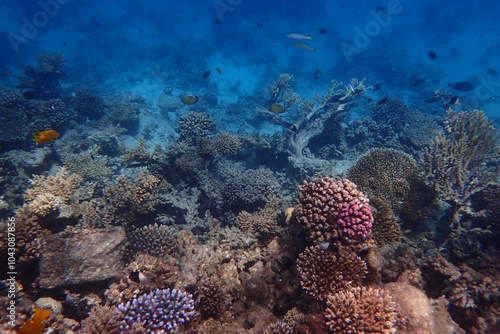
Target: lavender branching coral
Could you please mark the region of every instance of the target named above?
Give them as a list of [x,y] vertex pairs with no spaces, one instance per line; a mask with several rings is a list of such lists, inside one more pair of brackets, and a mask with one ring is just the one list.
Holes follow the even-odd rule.
[[118,309],[124,316],[124,320],[121,321],[120,326],[122,332],[127,332],[139,326],[143,327],[146,333],[172,333],[180,325],[188,322],[195,316],[194,305],[194,301],[191,295],[183,291],[174,289],[158,289],[154,291],[135,298],[130,301],[118,305]]

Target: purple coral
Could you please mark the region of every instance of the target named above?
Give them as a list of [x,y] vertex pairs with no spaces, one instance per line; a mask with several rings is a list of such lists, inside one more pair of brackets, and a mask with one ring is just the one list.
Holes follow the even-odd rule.
[[174,289],[156,289],[156,290],[135,298],[131,301],[119,304],[118,307],[125,319],[121,321],[120,326],[122,333],[127,332],[133,329],[137,326],[140,326],[146,330],[146,333],[171,333],[176,329],[179,324],[189,322],[195,313],[194,308],[194,301],[191,295],[183,291]]
[[341,210],[337,222],[342,228],[343,232],[347,234],[352,237],[357,235],[363,238],[367,237],[371,230],[373,218],[370,208],[368,206],[361,204],[361,205],[355,201],[348,202],[343,202]]

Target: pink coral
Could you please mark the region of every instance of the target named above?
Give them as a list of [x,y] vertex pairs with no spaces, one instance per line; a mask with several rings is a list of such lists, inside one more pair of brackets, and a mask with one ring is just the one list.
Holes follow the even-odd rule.
[[341,226],[344,233],[348,234],[350,236],[359,236],[363,238],[366,238],[370,232],[372,225],[373,220],[373,216],[369,207],[364,205],[360,205],[355,201],[348,202],[343,202],[342,207],[337,224]]
[[326,177],[322,179],[316,179],[308,183],[304,181],[303,185],[299,187],[300,192],[299,195],[300,206],[298,212],[298,220],[305,227],[309,238],[316,244],[332,241],[347,237],[354,240],[357,235],[364,238],[369,234],[373,218],[368,205],[369,200],[357,188],[356,184],[347,179],[335,181],[331,178]]

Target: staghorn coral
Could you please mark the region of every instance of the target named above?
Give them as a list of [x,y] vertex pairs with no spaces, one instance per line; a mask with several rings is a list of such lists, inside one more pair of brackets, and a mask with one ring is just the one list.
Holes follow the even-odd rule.
[[428,213],[429,208],[434,200],[434,195],[431,189],[425,184],[425,180],[420,175],[421,172],[413,158],[409,155],[401,151],[390,149],[371,149],[359,157],[353,166],[348,169],[345,176],[354,182],[368,195],[377,197],[389,205],[391,209],[398,212],[404,220],[414,225],[424,220]]
[[173,256],[178,253],[178,246],[175,228],[162,225],[160,225],[156,224],[145,226],[141,228],[134,228],[129,234],[129,244],[131,249],[135,252],[146,254],[161,258],[166,257]]
[[401,229],[393,212],[387,204],[377,197],[370,196],[370,205],[374,210],[374,220],[372,228],[372,233],[373,239],[378,246],[381,247],[387,245],[396,245],[400,243],[402,236]]
[[279,202],[275,199],[271,199],[265,206],[265,207],[253,213],[250,213],[246,211],[241,211],[237,217],[237,226],[244,232],[248,232],[259,237],[261,239],[267,240],[277,235],[282,230],[278,224],[277,221]]
[[430,147],[425,149],[424,163],[427,180],[435,188],[442,199],[455,206],[463,206],[469,200],[471,195],[485,188],[495,175],[485,170],[485,162],[487,157],[497,145],[500,132],[494,128],[483,111],[473,110],[474,111],[456,113],[450,109],[446,111],[445,130],[444,134],[438,134],[432,141]]
[[366,263],[354,253],[343,249],[336,253],[332,251],[324,250],[317,246],[306,248],[304,252],[300,254],[297,263],[297,268],[300,274],[302,287],[311,295],[317,299],[325,301],[328,295],[350,287],[359,285],[368,273]]
[[134,330],[139,325],[143,326],[146,333],[153,333],[164,332],[169,333],[174,331],[181,325],[190,321],[195,316],[194,303],[192,296],[183,291],[174,289],[158,289],[150,293],[135,297],[130,301],[118,305],[118,309],[123,315],[124,319],[120,324],[120,330],[125,331]]
[[[141,164],[147,164],[153,158],[152,154],[148,150],[148,146],[144,137],[139,137],[137,147],[132,149],[128,149],[125,153],[121,158],[124,162],[133,162]],[[156,150],[161,150],[161,146],[157,146]]]
[[269,95],[269,101],[272,103],[282,103],[284,107],[284,111],[299,103],[301,99],[290,87],[290,83],[294,80],[294,76],[287,73],[284,73],[279,76],[277,80],[272,83],[272,85],[268,85],[268,89],[265,89],[266,94]]
[[[316,179],[309,183],[304,181],[302,186],[299,186],[299,196],[300,205],[297,212],[299,222],[303,225],[307,232],[308,237],[313,243],[318,244],[342,239],[346,241],[350,240],[355,242],[368,236],[373,218],[368,207],[368,198],[364,197],[363,193],[357,190],[357,185],[347,179],[336,181],[327,177],[322,179]],[[362,213],[363,219],[357,216]]]
[[104,334],[120,334],[120,323],[122,320],[121,314],[116,307],[112,307],[99,305],[95,305],[90,312],[88,317],[83,320],[81,324],[81,330],[77,332],[80,334],[93,334],[97,333]]
[[397,317],[396,306],[389,294],[385,291],[377,288],[356,287],[349,290],[339,291],[327,297],[326,322],[332,332],[337,333],[361,333],[394,334],[397,332],[396,323]]

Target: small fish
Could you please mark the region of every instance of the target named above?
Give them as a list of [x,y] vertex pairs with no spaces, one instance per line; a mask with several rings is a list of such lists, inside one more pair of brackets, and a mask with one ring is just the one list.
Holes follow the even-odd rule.
[[498,71],[494,70],[496,69],[491,68],[487,68],[486,71],[487,74],[493,76],[491,77],[496,78],[498,75]]
[[293,131],[297,131],[299,129],[298,125],[294,124],[293,123],[290,127],[290,130]]
[[355,89],[352,83],[350,81],[348,85],[348,86],[352,92],[353,93],[355,93]]
[[319,78],[319,73],[323,70],[319,69],[317,70],[316,70],[314,74],[314,78],[317,79]]
[[220,68],[216,68],[216,71],[220,74],[218,75],[222,75],[222,72]]
[[257,27],[260,28],[260,23],[257,23]]
[[423,101],[426,103],[433,103],[438,101],[438,99],[434,97],[433,98],[429,98]]
[[208,70],[202,75],[202,79],[205,79],[209,77],[211,73],[210,70]]
[[41,334],[44,330],[46,326],[42,322],[48,318],[52,311],[48,309],[44,309],[36,306],[35,312],[32,319],[26,321],[24,325],[19,329],[18,334]]
[[315,53],[316,49],[317,48],[313,48],[305,44],[301,43],[292,43],[291,46],[297,49],[308,50],[309,50]]
[[453,96],[450,100],[450,104],[454,104],[459,105],[458,100],[459,100],[458,96]]
[[184,104],[189,105],[195,104],[198,100],[198,97],[195,95],[186,95],[182,100]]
[[58,136],[60,136],[58,132],[54,130],[45,130],[33,135],[34,140],[36,144],[42,144],[49,143],[60,137]]
[[474,89],[474,86],[469,82],[456,82],[454,83],[448,83],[448,86],[446,87],[450,87],[455,90],[465,92],[470,91]]
[[319,28],[318,31],[319,34],[326,34],[327,33],[327,29],[323,28]]
[[419,85],[424,82],[425,82],[426,79],[424,78],[417,78],[415,79],[410,81],[409,84],[411,86],[415,87]]
[[377,84],[373,85],[373,89],[374,91],[378,91],[383,85],[383,83],[375,83]]
[[222,23],[220,20],[216,19],[213,21],[215,25],[221,25]]
[[296,40],[313,40],[312,36],[306,36],[301,34],[295,33],[290,33],[285,36],[287,37]]
[[377,105],[381,105],[387,102],[388,101],[388,97],[386,97],[382,99],[377,102]]
[[12,74],[10,72],[6,72],[1,75],[4,77],[8,77]]
[[435,60],[437,57],[436,53],[435,52],[431,50],[431,51],[428,52],[428,54],[431,60]]
[[66,42],[64,40],[62,44],[63,46],[67,46]]
[[351,109],[352,108],[356,107],[360,105],[359,103],[351,103],[348,105]]
[[277,114],[279,114],[285,111],[285,110],[284,106],[278,103],[274,103],[270,105],[269,110]]

